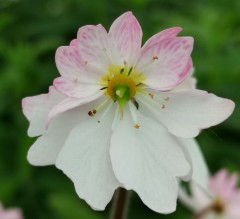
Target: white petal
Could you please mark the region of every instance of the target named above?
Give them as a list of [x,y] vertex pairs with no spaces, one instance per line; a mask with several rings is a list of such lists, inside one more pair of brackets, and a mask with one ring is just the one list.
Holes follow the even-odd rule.
[[183,149],[173,136],[169,134],[167,130],[154,121],[139,114],[138,117],[140,126],[139,130],[133,127],[134,124],[129,117],[130,113],[126,110],[124,113],[124,119],[119,121],[113,134],[111,141],[111,150],[110,148],[111,159],[115,175],[119,181],[123,184],[125,188],[135,190],[146,205],[154,211],[162,213],[169,213],[174,211],[176,207],[176,202],[178,191],[178,187],[176,177],[187,176],[190,170],[190,165],[186,159]]
[[76,126],[89,118],[88,111],[96,107],[103,100],[98,100],[88,104],[84,105],[63,113],[51,122],[47,130],[43,135],[44,136],[39,137],[36,141],[31,147],[28,153],[28,161],[33,165],[42,166],[55,164],[56,159],[66,140],[68,136],[70,131]]
[[73,98],[69,97],[64,99],[51,109],[51,110],[48,115],[48,119],[46,125],[47,126],[48,126],[50,122],[51,122],[53,118],[62,113],[69,110],[93,101],[101,97],[103,93],[103,91],[100,92],[100,91],[89,97],[81,99],[77,98]]
[[83,98],[87,98],[91,96],[101,89],[101,86],[97,84],[96,85],[97,81],[94,82],[96,83],[84,83],[67,79],[68,78],[59,77],[54,80],[54,87],[61,93],[69,97],[80,98],[85,99]]
[[111,26],[109,32],[109,41],[112,55],[114,58],[114,64],[120,65],[124,65],[124,60],[130,66],[134,65],[138,57],[140,52],[142,36],[142,32],[141,27],[134,15],[130,12],[126,12],[115,20]]
[[196,183],[193,181],[191,181],[190,186],[191,193],[195,203],[196,203],[195,210],[198,212],[204,209],[209,206],[212,202],[213,201],[212,197],[211,197],[209,192],[205,190]]
[[92,118],[77,126],[70,134],[63,148],[60,153],[56,163],[57,168],[61,169],[74,183],[76,191],[80,198],[84,199],[93,209],[100,210],[104,210],[109,201],[111,200],[114,190],[120,185],[117,181],[114,175],[111,164],[109,153],[111,130],[111,125],[112,123],[114,110],[112,108],[110,115],[106,116],[104,120],[101,120],[101,123],[97,123],[97,119]]
[[[204,91],[198,90],[191,90],[187,91],[184,91],[173,93],[156,94],[154,98],[146,97],[138,98],[140,109],[142,104],[142,109],[141,111],[150,116],[155,118],[167,127],[170,132],[175,135],[179,137],[187,138],[191,138],[196,137],[199,133],[201,129],[205,129],[218,124],[225,120],[232,114],[234,107],[234,103],[230,100],[218,97],[213,94],[210,94]],[[167,101],[163,100],[167,98]],[[160,107],[164,105],[164,107]]]
[[178,139],[186,149],[189,153],[193,168],[192,180],[199,185],[203,189],[207,190],[208,188],[209,171],[205,160],[200,149],[198,144],[197,143],[194,139],[190,139],[178,138]]
[[28,131],[28,136],[33,137],[41,135],[46,131],[46,123],[49,111],[57,104],[64,99],[65,96],[57,92],[54,87],[50,87],[49,89],[49,93],[47,94],[43,94],[36,96],[31,97],[27,97],[22,100],[22,106],[24,115],[26,116],[30,123],[30,125]]
[[193,169],[192,182],[190,182],[190,187],[192,195],[188,194],[185,189],[181,186],[180,185],[179,192],[179,198],[182,203],[191,209],[195,212],[198,212],[204,209],[209,203],[210,205],[211,199],[208,190],[208,186],[209,172],[208,168],[197,143],[194,139],[185,139],[179,138],[179,140],[188,151],[192,162]]

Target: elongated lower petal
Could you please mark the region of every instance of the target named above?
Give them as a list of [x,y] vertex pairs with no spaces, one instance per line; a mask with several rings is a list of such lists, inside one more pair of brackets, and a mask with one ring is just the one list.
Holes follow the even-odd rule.
[[70,132],[73,128],[87,119],[89,119],[88,113],[89,109],[93,108],[97,103],[95,100],[93,103],[84,105],[72,110],[63,113],[57,118],[51,122],[47,130],[43,135],[44,136],[39,137],[36,141],[31,147],[28,153],[27,157],[29,162],[33,165],[39,166],[50,165],[55,164],[56,159],[66,140]]
[[208,185],[209,171],[204,158],[198,144],[197,144],[196,140],[192,139],[190,139],[178,138],[178,139],[186,149],[189,153],[190,158],[192,163],[193,169],[192,180],[200,186],[207,191],[208,187]]
[[113,118],[113,115],[109,115],[105,120],[100,123],[97,123],[96,119],[92,118],[77,126],[70,134],[63,148],[60,153],[56,163],[57,168],[61,169],[74,183],[76,191],[80,198],[84,199],[94,210],[103,210],[111,199],[114,191],[120,184],[117,181],[113,172],[109,154],[111,131],[111,126]]
[[220,123],[226,119],[232,114],[234,107],[234,103],[230,100],[218,97],[213,94],[210,94],[204,91],[198,90],[188,90],[190,91],[185,91],[173,93],[157,94],[154,98],[146,97],[148,98],[143,97],[145,102],[142,102],[141,98],[138,99],[142,104],[144,110],[142,111],[151,117],[155,117],[159,121],[173,134],[179,137],[186,138],[192,138],[197,136],[201,130],[216,125]]
[[183,149],[173,136],[167,132],[167,130],[156,122],[139,114],[138,115],[140,127],[139,129],[134,128],[130,117],[126,118],[128,113],[126,112],[124,116],[124,120],[120,120],[117,125],[112,137],[110,153],[114,172],[118,180],[128,189],[132,189],[136,191],[142,200],[148,207],[157,212],[164,213],[169,213],[174,211],[176,207],[176,201],[178,193],[178,185],[176,177],[182,177],[188,175],[190,169],[190,165],[186,159]]

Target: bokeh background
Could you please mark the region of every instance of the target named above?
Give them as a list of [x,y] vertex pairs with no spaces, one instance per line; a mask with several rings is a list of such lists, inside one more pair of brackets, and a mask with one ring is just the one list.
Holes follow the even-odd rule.
[[[114,0],[0,0],[0,199],[6,207],[17,206],[22,207],[26,219],[103,219],[108,217],[110,207],[108,206],[105,212],[95,212],[76,196],[72,182],[53,166],[47,167],[34,167],[29,165],[26,159],[27,151],[35,139],[27,138],[27,130],[28,124],[21,111],[21,99],[26,96],[35,95],[48,92],[48,87],[58,75],[54,60],[55,51],[57,47],[68,44],[71,39],[75,38],[78,28],[83,25],[101,23],[108,28],[114,19],[122,13],[129,10],[133,11],[141,24],[144,32],[144,41],[152,35],[165,28],[175,26],[179,26],[185,28],[181,35],[190,35],[195,37],[195,46],[193,54],[194,66],[199,88],[233,100],[237,105],[234,114],[225,122],[217,126],[202,132],[198,139],[210,169],[212,173],[225,166],[231,171],[240,171],[240,115],[239,111],[240,97],[240,0]],[[163,216],[155,213],[144,206],[138,196],[134,194],[131,201],[129,219],[155,219],[159,218],[180,219],[191,218],[191,213],[179,204],[177,210],[174,214]]]

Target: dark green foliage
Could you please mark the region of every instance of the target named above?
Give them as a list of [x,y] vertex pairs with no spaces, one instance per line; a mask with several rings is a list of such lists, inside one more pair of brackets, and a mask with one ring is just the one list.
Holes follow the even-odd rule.
[[[205,130],[198,138],[212,173],[225,166],[232,171],[239,171],[240,163],[240,141],[239,137],[240,129],[240,27],[240,1],[234,0],[134,0],[86,0],[0,0],[0,144],[0,199],[6,207],[13,206],[19,206],[23,208],[26,219],[102,219],[107,218],[109,206],[105,212],[95,212],[77,197],[71,181],[54,167],[34,167],[29,165],[26,159],[26,152],[35,139],[30,139],[26,133],[28,124],[21,111],[21,99],[26,96],[35,95],[48,92],[48,87],[58,75],[54,60],[55,49],[61,45],[67,45],[69,41],[75,37],[79,27],[88,24],[96,24],[101,23],[108,28],[114,19],[125,11],[132,10],[141,23],[144,33],[144,41],[156,32],[171,26],[179,26],[184,28],[182,35],[192,35],[195,39],[195,47],[193,55],[195,74],[198,79],[198,87],[221,96],[234,100],[237,106],[235,111],[231,118],[219,126]],[[162,216],[153,212],[143,205],[138,196],[133,194],[129,219],[149,219],[166,218],[179,219],[190,218],[191,214],[179,204],[176,213],[166,216]]]

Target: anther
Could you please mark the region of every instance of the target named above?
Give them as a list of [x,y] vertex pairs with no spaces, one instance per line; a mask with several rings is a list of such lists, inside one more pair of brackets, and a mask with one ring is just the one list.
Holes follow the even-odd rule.
[[94,109],[88,112],[89,113],[87,114],[92,117],[98,112]]
[[75,83],[78,83],[79,81],[78,77],[77,79],[76,77],[74,80]]
[[142,83],[139,83],[135,86],[139,86],[143,84]]
[[126,67],[127,63],[124,59],[124,64]]
[[120,71],[120,75],[121,74],[124,72],[124,68],[123,67]]
[[139,104],[134,97],[132,100],[132,102],[138,111],[139,108]]
[[165,109],[166,107],[163,103],[161,106],[161,109]]
[[169,101],[170,98],[169,97],[165,97],[164,99],[165,101]]
[[131,67],[129,71],[127,76],[129,76],[131,73],[133,69],[133,67]]
[[135,124],[134,127],[134,128],[139,129],[140,127],[140,125],[139,124]]
[[88,61],[85,61],[84,64],[87,65],[88,63]]
[[158,60],[158,56],[153,56],[153,60]]
[[104,90],[108,88],[109,87],[104,87],[99,90]]
[[154,98],[154,94],[150,93],[147,94],[153,99]]

